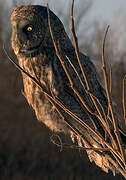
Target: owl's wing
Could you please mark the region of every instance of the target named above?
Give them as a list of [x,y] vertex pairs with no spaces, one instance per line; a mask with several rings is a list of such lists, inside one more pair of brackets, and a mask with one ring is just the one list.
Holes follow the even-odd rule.
[[[84,69],[89,85],[90,89],[89,91],[95,98],[96,101],[99,108],[103,113],[101,113],[107,116],[108,110],[108,100],[107,98],[105,89],[102,86],[98,80],[98,76],[97,71],[94,65],[91,61],[90,58],[80,53],[80,57],[82,65],[82,66]],[[85,87],[84,87],[78,78],[77,74],[70,65],[68,65],[69,73],[72,79],[74,86],[81,96],[82,98],[88,105],[90,107],[95,111],[96,111],[96,108],[92,101],[90,96],[87,90],[86,84],[83,76],[79,65],[75,56],[73,56],[69,55],[69,58],[74,66],[79,75],[82,80]],[[84,108],[81,102],[76,94],[71,87],[70,82],[69,84],[67,80],[64,89],[66,93],[70,95],[78,102],[78,106],[82,107],[84,110]],[[96,126],[100,131],[101,134],[103,135],[104,128],[99,119],[95,118],[97,117],[95,116],[89,112],[88,112],[90,116],[93,120]],[[117,121],[119,128],[122,127],[121,118],[117,117],[119,116],[115,114],[117,118]],[[113,133],[114,130],[113,125],[110,120],[111,119],[111,115],[110,114],[110,119],[109,118],[108,123]],[[120,133],[122,138],[125,139],[124,135],[121,133]]]
[[[78,63],[77,59],[75,55],[73,56],[69,55],[69,59],[76,70],[76,73],[75,71],[68,61],[68,70],[72,80],[73,84],[73,85],[78,91],[82,96],[87,103],[94,109],[94,105],[93,105],[90,97],[90,93],[96,98],[96,102],[97,100],[101,106],[102,105],[105,112],[107,112],[108,103],[105,90],[101,85],[98,80],[97,72],[95,67],[93,63],[90,61],[89,57],[86,56],[81,53],[80,54],[80,58],[83,69],[85,73],[89,88],[88,90],[87,85],[86,83],[80,67]],[[69,86],[71,86],[70,82],[68,85]],[[78,77],[79,75],[79,79]],[[81,78],[81,82],[80,80]]]

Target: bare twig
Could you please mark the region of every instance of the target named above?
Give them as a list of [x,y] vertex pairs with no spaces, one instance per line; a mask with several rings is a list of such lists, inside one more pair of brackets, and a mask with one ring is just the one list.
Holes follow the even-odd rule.
[[74,4],[74,0],[72,0],[71,13],[71,30],[74,44],[75,48],[75,52],[77,57],[78,63],[82,72],[84,78],[87,88],[88,92],[90,90],[88,80],[87,80],[85,72],[83,66],[82,66],[79,54],[78,40],[76,36],[74,25],[73,12]]
[[110,94],[112,93],[112,69],[110,64],[110,76],[109,80],[110,78],[109,82]]
[[125,155],[124,150],[122,144],[122,142],[119,132],[116,119],[115,117],[113,108],[112,103],[110,92],[108,84],[108,78],[106,69],[105,60],[105,54],[104,56],[105,52],[105,43],[107,35],[109,29],[109,25],[106,30],[105,35],[103,40],[102,53],[102,67],[105,83],[105,87],[108,101],[108,105],[111,113],[113,122],[114,130],[117,140],[119,147],[123,160],[123,161],[125,165],[125,157],[124,153]]
[[[103,115],[105,113],[101,112],[101,110],[99,108],[96,100],[90,91],[90,87],[85,73],[84,68],[82,65],[80,58],[80,54],[79,56],[80,52],[79,54],[78,40],[76,36],[74,25],[73,10],[74,4],[74,0],[72,0],[71,13],[71,30],[74,44],[75,48],[76,58],[77,56],[78,63],[82,72],[82,74],[84,78],[86,84],[87,90],[95,107],[98,113],[97,116],[100,116],[100,118],[98,117],[103,125],[106,132],[107,131],[110,135],[112,137],[111,132],[110,132],[108,124],[106,120],[104,120]],[[112,138],[111,138],[113,142],[112,144],[113,144],[115,148],[117,148],[113,138]]]
[[126,75],[125,75],[122,82],[122,99],[123,113],[124,123],[126,127],[126,108],[125,99],[126,101],[125,96],[125,92],[126,90],[125,85],[126,79]]
[[[52,135],[50,138],[52,143],[56,145],[61,148],[60,151],[62,151],[63,147],[66,148],[78,149],[89,150],[93,150],[97,152],[101,151],[102,152],[107,152],[108,151],[109,153],[109,149],[107,148],[93,148],[95,147],[88,148],[82,147],[75,145],[67,144],[62,142],[61,137],[60,139],[59,135]],[[56,139],[57,137],[57,140],[60,142],[58,142],[54,139]]]

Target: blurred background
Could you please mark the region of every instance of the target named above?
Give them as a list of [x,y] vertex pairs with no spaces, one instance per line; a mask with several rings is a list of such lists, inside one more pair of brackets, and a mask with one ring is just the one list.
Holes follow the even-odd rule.
[[[49,6],[62,21],[69,36],[71,37],[70,28],[70,13],[71,1],[60,0],[47,1],[45,0],[41,1],[37,0],[27,1],[6,0],[4,1],[0,0],[0,180],[59,180],[96,180],[105,180],[110,179],[121,180],[125,179],[120,175],[113,176],[111,172],[107,174],[102,171],[92,163],[90,163],[85,152],[86,151],[62,147],[62,150],[51,142],[50,137],[55,134],[52,132],[42,124],[38,122],[32,109],[27,103],[22,94],[23,88],[22,80],[20,72],[10,63],[3,50],[3,43],[8,54],[16,61],[16,59],[11,48],[11,29],[9,19],[12,8],[17,5],[28,4],[39,4],[44,5],[48,2]],[[107,66],[112,68],[112,96],[117,105],[116,107],[121,116],[122,115],[121,94],[122,80],[126,72],[126,20],[125,22],[126,14],[126,1],[122,0],[118,1],[112,0],[107,1],[103,0],[80,0],[75,2],[74,10],[75,24],[76,31],[78,38],[80,50],[84,53],[90,56],[92,60],[95,64],[99,72],[99,78],[102,84],[104,85],[101,69],[101,47],[102,41],[107,25],[110,25],[110,29],[107,38],[105,51]],[[72,143],[69,137],[61,134],[60,137],[63,142],[70,144]]]

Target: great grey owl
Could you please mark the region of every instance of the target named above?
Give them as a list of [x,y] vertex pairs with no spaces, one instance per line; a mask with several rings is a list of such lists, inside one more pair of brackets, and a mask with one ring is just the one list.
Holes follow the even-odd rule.
[[[104,131],[101,124],[95,115],[88,112],[79,101],[77,96],[71,87],[70,83],[58,58],[56,53],[52,39],[50,34],[50,30],[48,24],[48,17],[47,8],[42,6],[36,5],[31,5],[27,6],[22,6],[14,8],[11,16],[12,32],[12,47],[18,59],[19,65],[27,72],[34,77],[36,77],[41,83],[52,95],[55,98],[62,102],[64,106],[68,108],[68,109],[93,128],[95,123],[96,128],[97,128],[102,136],[104,136]],[[29,77],[22,73],[24,86],[24,93],[28,103],[32,106],[36,113],[37,119],[41,121],[53,131],[67,133],[71,134],[72,139],[74,135],[71,129],[64,121],[59,114],[55,108],[48,100],[41,90]],[[96,109],[91,100],[89,95],[86,91],[86,84],[82,75],[80,67],[78,64],[74,48],[68,36],[65,31],[64,27],[62,23],[56,15],[50,10],[50,16],[51,26],[53,31],[54,37],[60,45],[60,50],[72,79],[74,86],[87,104],[88,104],[95,113]],[[100,84],[97,78],[97,74],[96,69],[90,58],[80,53],[81,62],[86,74],[90,88],[90,93],[98,99],[103,108],[106,114],[108,109],[108,104],[104,88]],[[74,127],[80,131],[91,145],[94,141],[100,141],[90,131],[85,128],[67,113],[61,109],[64,115],[65,119]],[[68,61],[68,57],[76,69],[82,80],[85,86],[85,89],[79,80],[76,73]],[[88,147],[86,143],[84,142],[84,146]],[[92,156],[91,158],[95,161]],[[99,162],[96,162],[97,165]],[[105,167],[102,168],[105,170]]]

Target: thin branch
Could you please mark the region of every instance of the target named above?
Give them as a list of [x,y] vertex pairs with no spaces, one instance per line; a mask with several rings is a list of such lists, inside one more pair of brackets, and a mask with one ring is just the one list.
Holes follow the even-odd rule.
[[[102,115],[103,113],[100,110],[97,104],[96,98],[94,98],[94,96],[92,95],[92,93],[90,93],[90,87],[88,82],[88,79],[87,78],[84,70],[84,67],[82,66],[81,60],[80,60],[80,55],[79,55],[80,53],[79,53],[78,40],[76,36],[76,33],[75,33],[75,27],[74,27],[73,8],[74,8],[74,0],[72,0],[72,6],[71,6],[71,32],[72,32],[73,42],[74,42],[75,52],[76,53],[76,57],[77,57],[78,63],[79,65],[86,84],[87,90],[89,93],[91,99],[100,117],[100,120],[101,120],[102,124],[104,124],[104,127],[107,127],[107,130],[108,130],[108,125],[106,124],[106,121],[104,121],[104,119]],[[112,143],[115,144],[116,147],[116,143]],[[110,133],[110,131],[108,131]],[[106,124],[106,125],[105,124]],[[106,128],[105,128],[106,129]]]
[[112,93],[112,68],[110,64],[109,78],[109,87],[110,91],[109,89],[111,95]]
[[126,75],[125,75],[122,82],[122,101],[123,111],[124,123],[126,127],[126,108],[125,99],[126,101],[125,96],[125,92],[126,90],[125,85],[126,79]]
[[112,103],[110,92],[108,84],[108,78],[106,69],[105,60],[105,43],[107,35],[109,29],[109,25],[106,30],[105,35],[103,40],[102,53],[102,67],[105,83],[105,87],[108,101],[108,105],[111,113],[113,122],[114,130],[116,136],[120,151],[121,152],[124,164],[125,164],[125,155],[124,150],[122,144],[122,142],[119,132],[116,119],[114,113]]
[[[60,135],[52,135],[50,138],[52,143],[56,145],[61,148],[60,151],[62,151],[63,147],[66,148],[78,149],[89,150],[93,150],[97,152],[109,152],[109,149],[107,148],[98,148],[92,147],[90,148],[82,147],[75,145],[67,144],[62,142],[60,137],[58,136]],[[52,138],[56,137],[58,137],[56,138],[60,141],[58,142],[56,142],[56,140]]]
[[74,0],[72,0],[71,13],[71,30],[74,43],[76,56],[78,61],[78,63],[82,72],[82,74],[84,78],[87,88],[88,92],[90,90],[88,80],[87,80],[85,72],[81,63],[79,52],[78,41],[75,31],[74,25],[73,12],[74,4]]
[[[85,91],[86,91],[85,86],[80,76],[75,67],[70,60],[68,56],[66,56],[66,58],[71,66],[75,72],[79,80]],[[88,92],[87,91],[87,93],[88,93]]]

